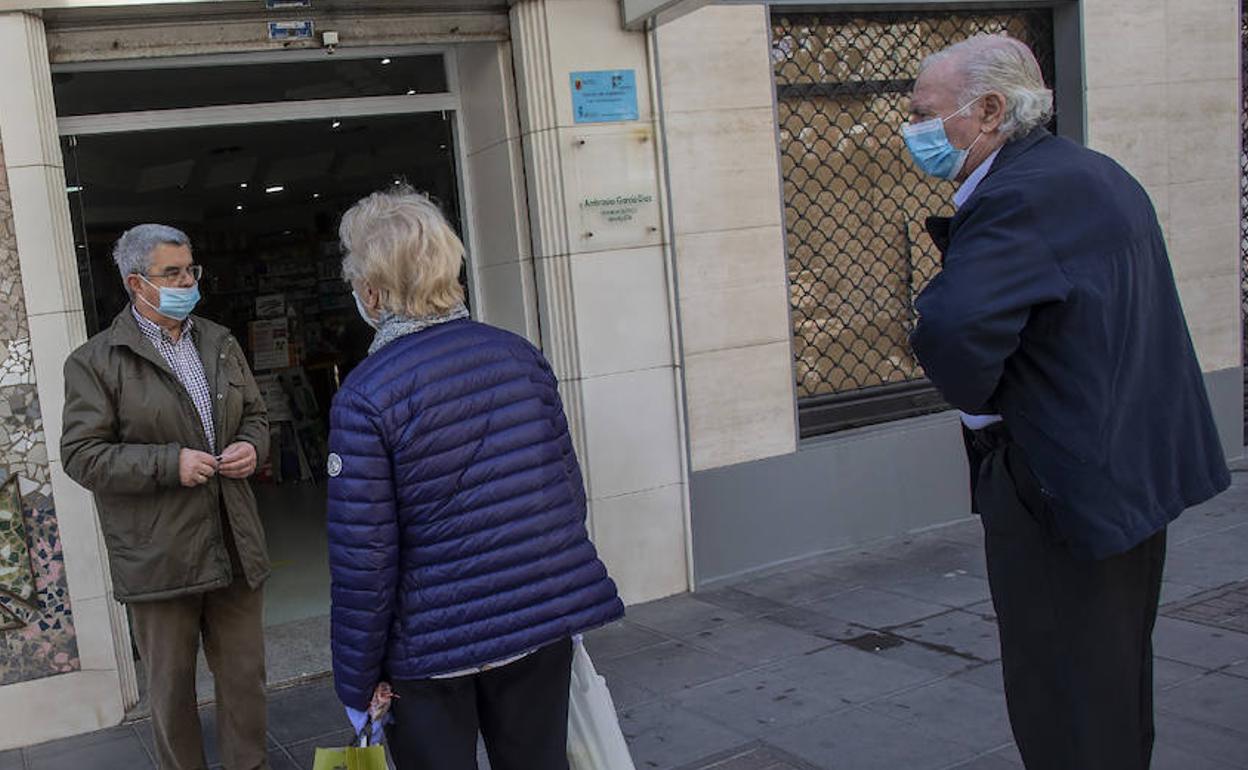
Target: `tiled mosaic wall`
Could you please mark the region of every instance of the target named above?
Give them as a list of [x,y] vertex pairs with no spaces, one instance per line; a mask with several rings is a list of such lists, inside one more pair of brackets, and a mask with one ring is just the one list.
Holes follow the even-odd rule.
[[[80,669],[79,659],[52,491],[46,444],[37,391],[7,177],[0,146],[0,485],[16,475],[20,494],[20,528],[10,518],[8,526],[0,527],[0,570],[9,565],[8,580],[0,580],[0,685],[41,678]],[[33,595],[22,597],[12,586],[33,580]],[[21,570],[34,572],[29,578]]]

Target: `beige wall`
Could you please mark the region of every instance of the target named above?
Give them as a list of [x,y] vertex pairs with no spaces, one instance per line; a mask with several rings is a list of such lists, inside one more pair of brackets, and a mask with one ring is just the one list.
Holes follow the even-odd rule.
[[1152,197],[1165,230],[1180,291],[1203,370],[1214,371],[1240,366],[1239,161],[1239,5],[1231,0],[1083,0],[1087,131],[1088,145],[1112,156],[1138,177]]
[[765,7],[755,5],[707,7],[659,28],[656,38],[669,178],[692,471],[697,471],[789,453],[797,449],[793,367],[770,53],[770,31]]
[[[616,0],[522,0],[512,8],[512,40],[543,350],[557,373],[591,496],[591,530],[601,554],[627,602],[639,602],[688,589],[687,495],[678,376],[674,355],[667,239],[661,210],[653,219],[653,231],[593,232],[583,216],[582,203],[588,196],[644,193],[662,199],[647,37],[622,30]],[[639,121],[578,124],[573,115],[570,74],[575,71],[634,69],[639,87]]]

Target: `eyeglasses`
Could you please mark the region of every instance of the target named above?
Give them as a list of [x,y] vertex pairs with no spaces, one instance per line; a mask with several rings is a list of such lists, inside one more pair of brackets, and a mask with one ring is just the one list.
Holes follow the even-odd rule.
[[193,281],[197,282],[202,278],[203,272],[203,266],[195,264],[185,268],[171,267],[159,273],[151,274],[147,274],[148,278],[155,280],[174,281],[180,279],[184,274],[189,276]]

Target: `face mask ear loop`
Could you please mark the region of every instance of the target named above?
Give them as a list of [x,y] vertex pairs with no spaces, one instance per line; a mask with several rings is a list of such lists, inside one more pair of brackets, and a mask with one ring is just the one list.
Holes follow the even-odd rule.
[[[153,304],[144,297],[136,292],[134,296],[160,315],[168,317],[165,313],[162,312],[158,306]],[[143,282],[158,290],[160,289],[142,274],[135,273]]]
[[976,97],[965,104],[953,113],[946,117],[941,119],[942,124],[965,111],[968,108],[976,103],[981,97]]

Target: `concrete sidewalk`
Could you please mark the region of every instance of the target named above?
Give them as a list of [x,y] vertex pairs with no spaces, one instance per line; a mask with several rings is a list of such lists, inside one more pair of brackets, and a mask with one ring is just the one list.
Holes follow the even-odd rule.
[[[1006,719],[997,642],[977,520],[969,520],[920,534],[794,564],[728,586],[631,608],[627,620],[590,635],[589,651],[610,682],[638,770],[785,770],[796,768],[1005,770],[1022,767]],[[1248,474],[1237,471],[1233,488],[1214,502],[1185,514],[1171,529],[1162,611],[1155,634],[1158,735],[1154,766],[1160,770],[1248,768]],[[272,693],[269,731],[273,769],[310,768],[315,746],[343,745],[351,736],[329,682],[322,679]],[[0,770],[99,769],[135,770],[153,767],[149,722],[141,721],[86,736],[0,754]],[[213,734],[213,710],[204,710],[205,734]]]

